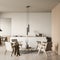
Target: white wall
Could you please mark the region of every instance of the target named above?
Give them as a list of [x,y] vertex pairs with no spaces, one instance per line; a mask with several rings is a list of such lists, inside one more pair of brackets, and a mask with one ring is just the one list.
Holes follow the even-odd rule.
[[11,19],[7,18],[0,18],[0,29],[1,27],[2,31],[0,31],[0,36],[10,36],[11,34]]
[[[36,31],[44,34],[48,36],[51,36],[51,13],[30,13],[29,18],[30,27],[30,31],[29,35],[34,35]],[[26,13],[2,13],[1,17],[10,18],[11,18],[12,22],[10,23],[12,24],[11,27],[12,31],[11,29],[11,34],[14,35],[26,35],[26,29],[27,21],[27,17]]]
[[53,47],[53,51],[54,51],[60,55],[60,2],[52,11],[52,35]]

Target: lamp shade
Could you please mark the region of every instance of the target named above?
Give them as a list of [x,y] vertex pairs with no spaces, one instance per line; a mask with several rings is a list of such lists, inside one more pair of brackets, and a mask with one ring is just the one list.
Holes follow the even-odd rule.
[[30,25],[28,23],[27,32],[27,36],[30,30]]

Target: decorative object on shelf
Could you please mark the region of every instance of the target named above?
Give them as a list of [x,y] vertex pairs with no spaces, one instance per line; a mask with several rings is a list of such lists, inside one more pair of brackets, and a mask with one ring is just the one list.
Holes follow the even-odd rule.
[[29,10],[30,6],[26,6],[27,10],[27,37],[29,32],[30,32],[30,28],[29,19]]

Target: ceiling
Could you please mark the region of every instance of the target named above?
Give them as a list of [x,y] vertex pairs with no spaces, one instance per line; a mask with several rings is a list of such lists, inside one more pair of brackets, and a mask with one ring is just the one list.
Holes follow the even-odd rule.
[[0,12],[26,12],[26,6],[29,5],[31,6],[30,9],[31,12],[51,12],[52,8],[54,8],[60,1],[60,0],[0,0]]

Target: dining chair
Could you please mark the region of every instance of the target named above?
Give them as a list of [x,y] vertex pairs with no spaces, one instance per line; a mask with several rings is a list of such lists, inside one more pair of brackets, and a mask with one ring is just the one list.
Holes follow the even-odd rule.
[[42,43],[38,43],[38,54],[41,52],[45,53],[46,57],[47,56],[46,52],[47,42],[40,42]]
[[11,52],[11,56],[13,52],[12,46],[10,42],[5,42],[5,46],[6,50],[5,51],[5,55],[7,52]]

